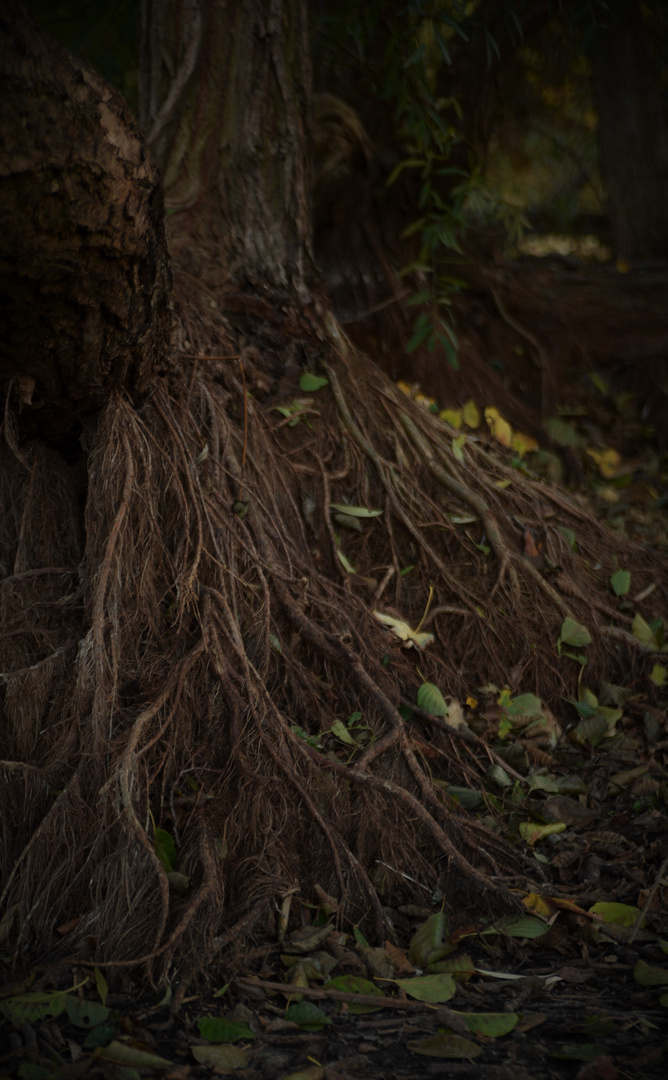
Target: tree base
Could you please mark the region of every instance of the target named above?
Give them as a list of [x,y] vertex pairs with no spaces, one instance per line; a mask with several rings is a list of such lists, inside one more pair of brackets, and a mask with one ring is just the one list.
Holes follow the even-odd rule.
[[[458,706],[489,683],[540,696],[548,720],[538,741],[525,740],[532,760],[548,759],[566,699],[576,697],[581,666],[556,649],[564,617],[586,624],[593,641],[586,647],[586,685],[639,679],[652,657],[630,634],[632,615],[617,607],[606,583],[619,566],[632,571],[635,591],[652,595],[634,607],[648,618],[666,609],[666,560],[609,532],[578,501],[514,468],[475,437],[455,444],[456,433],[405,397],[353,348],[331,318],[319,334],[297,336],[293,314],[270,325],[255,318],[255,336],[219,338],[216,357],[194,320],[181,330],[181,370],[156,382],[140,407],[115,392],[90,437],[85,513],[70,469],[53,449],[8,438],[2,464],[2,628],[5,640],[1,806],[5,911],[11,911],[13,956],[69,951],[84,938],[96,964],[142,972],[157,984],[183,963],[182,983],[259,923],[287,915],[286,897],[334,897],[341,924],[360,923],[369,937],[390,937],[386,906],[439,894],[452,913],[486,915],[513,907],[512,886],[539,881],[535,862],[457,804],[447,786],[480,787],[496,751],[464,725],[453,726]],[[446,717],[416,707],[416,690],[427,681],[456,703]],[[385,615],[424,637],[411,647],[373,613]],[[318,391],[299,389],[296,356],[302,369],[329,380]],[[524,556],[527,529],[553,571]],[[273,372],[286,372],[278,399]],[[354,507],[381,513],[355,517]]]

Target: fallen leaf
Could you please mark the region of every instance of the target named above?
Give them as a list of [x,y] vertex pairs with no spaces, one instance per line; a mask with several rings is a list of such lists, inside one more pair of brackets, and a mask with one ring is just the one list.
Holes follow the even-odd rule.
[[610,447],[600,451],[591,448],[587,448],[586,452],[597,465],[600,473],[606,479],[612,479],[618,472],[621,460],[619,453]]
[[431,1003],[444,1003],[448,1001],[454,996],[456,989],[455,983],[451,975],[444,973],[416,977],[400,980],[395,980],[396,984],[409,996],[418,1000]]
[[406,1045],[409,1050],[422,1055],[449,1059],[466,1058],[471,1059],[479,1056],[482,1052],[482,1047],[471,1041],[459,1035],[446,1033],[427,1037],[422,1039],[409,1041]]
[[448,409],[444,409],[439,412],[439,418],[449,424],[456,429],[460,429],[462,425],[462,412],[458,410]]
[[469,399],[464,406],[462,410],[462,418],[467,427],[472,429],[476,429],[480,426],[481,418],[481,412],[473,399]]
[[197,1046],[191,1045],[190,1049],[196,1061],[200,1064],[208,1068],[224,1071],[230,1071],[246,1067],[250,1058],[249,1051],[227,1044],[207,1046]]
[[304,372],[300,378],[299,383],[300,390],[307,392],[315,392],[327,385],[328,385],[329,381],[326,377],[314,375],[308,372]]
[[641,960],[638,960],[633,970],[633,975],[636,982],[644,986],[668,986],[668,970],[661,968],[652,966]]
[[198,1022],[198,1029],[202,1037],[212,1042],[233,1042],[239,1039],[252,1039],[256,1037],[247,1024],[221,1017],[203,1017]]
[[499,443],[505,447],[510,448],[512,439],[512,429],[510,424],[500,414],[497,409],[493,407],[489,407],[484,410],[485,418],[494,437]]
[[115,1040],[107,1046],[94,1050],[93,1055],[123,1066],[139,1068],[143,1067],[158,1068],[170,1067],[173,1063],[166,1059],[140,1048]]
[[563,643],[576,647],[583,646],[590,644],[592,640],[587,628],[569,616],[564,619],[561,627],[559,640]]
[[337,511],[348,516],[359,518],[371,518],[379,516],[383,514],[384,510],[371,510],[365,507],[345,504],[331,503],[330,509]]
[[415,631],[405,622],[401,620],[374,610],[372,614],[378,621],[385,625],[401,640],[406,642],[408,646],[413,646],[422,649],[434,641],[434,635],[429,633]]
[[419,708],[433,716],[442,717],[447,717],[449,709],[437,685],[425,682],[418,688],[417,695],[417,704]]
[[493,1013],[463,1013],[459,1012],[456,1014],[463,1019],[472,1034],[489,1038],[496,1038],[507,1034],[515,1028],[519,1020],[519,1015],[513,1012]]

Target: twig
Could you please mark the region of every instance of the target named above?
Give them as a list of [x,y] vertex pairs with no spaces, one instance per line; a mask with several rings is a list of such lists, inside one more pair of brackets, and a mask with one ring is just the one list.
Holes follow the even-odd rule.
[[342,321],[342,324],[346,326],[364,319],[404,299],[410,295],[411,290],[406,289],[398,294],[390,297],[370,308],[362,312]]
[[194,0],[190,0],[188,6],[190,10],[188,22],[189,35],[182,64],[177,71],[173,80],[168,94],[151,128],[146,141],[149,146],[153,146],[167,125],[173,118],[180,103],[188,83],[195,69],[202,36],[202,20],[199,4]]

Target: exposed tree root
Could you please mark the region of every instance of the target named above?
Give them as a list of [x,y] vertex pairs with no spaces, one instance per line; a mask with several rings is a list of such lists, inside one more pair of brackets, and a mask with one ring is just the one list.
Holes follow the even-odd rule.
[[[72,471],[54,450],[36,443],[19,447],[10,423],[2,456],[0,530],[3,712],[0,742],[3,907],[15,911],[14,957],[86,941],[94,964],[142,970],[156,986],[180,971],[180,993],[208,962],[233,952],[248,933],[271,930],[282,896],[294,891],[310,902],[317,886],[338,900],[341,925],[360,922],[378,936],[392,934],[385,907],[442,887],[449,910],[489,912],[512,907],[511,884],[527,877],[523,853],[462,811],[444,791],[444,783],[473,786],[498,756],[479,739],[414,706],[416,689],[426,679],[460,701],[486,683],[507,684],[519,664],[522,690],[536,693],[557,712],[576,687],[580,666],[555,651],[565,613],[589,627],[587,682],[628,680],[651,660],[623,628],[612,627],[608,576],[623,564],[641,593],[655,587],[637,607],[648,618],[665,612],[668,575],[660,557],[612,535],[571,498],[518,473],[471,438],[458,461],[449,429],[405,398],[353,349],[331,321],[325,345],[275,323],[254,324],[252,348],[239,331],[192,322],[181,331],[180,352],[197,358],[153,388],[139,408],[118,392],[89,434],[85,520]],[[377,608],[417,629],[424,617],[436,640],[424,650],[408,649],[372,615]],[[556,569],[550,580],[523,556],[524,530],[532,529]],[[307,400],[297,386],[301,366],[327,373],[329,384]],[[384,511],[374,518],[337,521],[331,503]],[[157,828],[175,838],[174,860],[156,845]],[[336,737],[336,722],[342,720],[351,742]],[[274,407],[299,402],[287,418]],[[576,552],[559,526],[576,532]]]

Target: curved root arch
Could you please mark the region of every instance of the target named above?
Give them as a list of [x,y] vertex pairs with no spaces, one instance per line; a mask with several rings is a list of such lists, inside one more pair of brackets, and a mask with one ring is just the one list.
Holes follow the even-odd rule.
[[[5,835],[4,899],[19,915],[18,951],[53,940],[53,927],[79,916],[69,938],[95,937],[95,962],[141,967],[159,982],[179,958],[210,959],[298,888],[307,900],[316,886],[340,901],[340,919],[362,921],[386,937],[385,903],[431,895],[446,871],[448,903],[496,907],[512,903],[508,886],[522,870],[522,855],[455,806],[443,785],[478,786],[494,755],[480,740],[416,709],[410,718],[399,708],[425,679],[460,700],[488,681],[504,685],[514,667],[518,684],[552,703],[575,688],[577,664],[557,658],[555,645],[565,613],[587,624],[594,637],[588,669],[610,678],[620,664],[620,638],[596,632],[617,613],[607,608],[603,583],[622,560],[640,587],[661,580],[653,556],[609,534],[571,498],[519,474],[469,438],[460,456],[453,452],[452,432],[401,395],[331,327],[330,345],[313,364],[326,372],[330,384],[312,396],[290,390],[287,415],[261,402],[262,372],[253,354],[201,363],[157,385],[140,411],[119,395],[105,409],[90,449],[84,556],[78,571],[77,496],[58,457],[37,445],[3,471],[5,518],[1,540],[10,571],[1,583],[4,626],[22,624],[6,653],[3,821],[30,811],[15,836]],[[407,649],[373,617],[375,610],[428,630],[436,640],[425,650]],[[522,555],[524,530],[538,532],[555,573],[550,581]],[[331,504],[382,510],[354,529]],[[560,529],[565,525],[577,534],[577,555]],[[45,527],[44,503],[55,503],[52,527]],[[174,839],[174,851],[160,849],[165,832]]]

